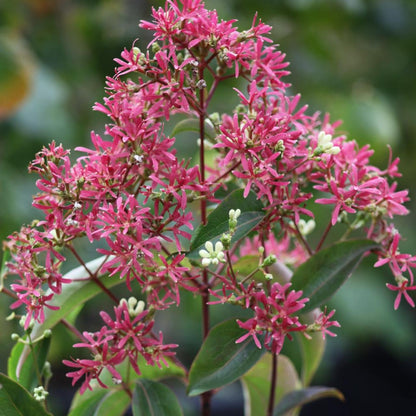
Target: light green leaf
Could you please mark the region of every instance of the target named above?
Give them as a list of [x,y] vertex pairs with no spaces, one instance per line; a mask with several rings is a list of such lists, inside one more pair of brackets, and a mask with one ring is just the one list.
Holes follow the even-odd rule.
[[106,395],[101,399],[92,415],[95,416],[123,416],[125,413],[129,405],[131,400],[126,391],[120,389],[116,390],[112,390],[108,391]]
[[[182,120],[176,124],[172,131],[171,136],[175,136],[179,133],[186,132],[197,132],[199,135],[200,129],[199,120],[194,118]],[[212,123],[209,119],[205,119],[204,124],[204,128],[205,136],[210,139],[213,140],[217,135],[215,131],[214,125]]]
[[0,416],[51,416],[51,414],[46,411],[39,402],[36,401],[27,390],[10,378],[0,373]]
[[[242,377],[242,381],[244,397],[244,416],[249,416],[266,415],[268,404],[270,388],[270,380],[272,364],[272,355],[267,353]],[[281,354],[278,356],[277,385],[275,391],[275,401],[277,402],[286,394],[301,387],[301,383],[295,367],[289,358]]]
[[[40,335],[45,329],[49,329],[55,326],[59,321],[67,316],[77,308],[96,295],[103,291],[97,284],[90,280],[87,280],[89,276],[84,267],[80,266],[67,273],[63,278],[72,280],[72,282],[64,285],[60,294],[55,296],[49,304],[60,307],[60,310],[55,310],[45,309],[45,321],[39,325],[35,325],[32,332],[33,336]],[[91,272],[94,273],[101,268],[107,256],[102,256],[87,263],[86,265]],[[105,287],[110,288],[119,284],[124,281],[114,277],[100,276],[100,281]],[[86,280],[78,280],[83,278]]]
[[9,262],[11,257],[10,253],[11,252],[7,249],[3,251],[2,262],[0,272],[0,293],[3,289],[4,285],[4,280],[7,274],[7,268],[6,263]]
[[319,386],[316,386],[294,391],[285,395],[274,409],[273,416],[283,416],[287,414],[287,412],[295,408],[316,400],[330,397],[337,398],[343,401],[344,397],[342,393],[338,390],[334,388],[325,387]]
[[145,379],[139,379],[133,393],[132,408],[133,416],[182,416],[183,414],[178,401],[174,394],[166,385],[153,381]]
[[262,202],[256,198],[256,195],[251,191],[245,199],[243,195],[244,190],[239,189],[234,191],[217,206],[210,214],[207,219],[207,224],[199,226],[196,230],[191,241],[190,250],[187,256],[191,258],[195,258],[199,256],[199,250],[203,248],[206,242],[210,241],[214,244],[221,238],[222,234],[229,231],[229,211],[232,209],[241,209],[241,215],[239,216],[236,229],[231,241],[231,245],[245,236],[255,227],[261,222],[265,215]]
[[193,396],[198,395],[206,391],[221,387],[236,380],[247,372],[260,358],[264,352],[264,349],[259,349],[250,336],[242,342],[237,344],[235,341],[246,333],[247,331],[239,327],[234,318],[221,323],[212,328],[204,342],[191,367],[189,375],[188,395]]
[[325,346],[326,342],[323,338],[321,333],[313,333],[308,335],[310,335],[312,339],[308,339],[301,334],[296,334],[301,348],[302,362],[302,381],[304,386],[308,386],[312,380],[312,379],[320,364],[325,350]]
[[303,290],[303,296],[309,298],[309,301],[301,312],[308,312],[320,306],[332,296],[342,285],[348,278],[358,264],[361,256],[365,253],[378,247],[375,242],[368,240],[352,240],[348,241],[340,242],[320,251],[311,257],[296,270],[292,277],[292,289],[299,291]]
[[[88,275],[83,266],[79,266],[68,273],[63,277],[74,281],[63,285],[62,292],[51,300],[50,305],[59,306],[60,310],[55,310],[45,309],[45,321],[41,324],[36,323],[33,328],[31,334],[32,338],[36,338],[41,335],[47,329],[51,329],[62,319],[64,319],[72,313],[71,318],[73,318],[73,312],[87,301],[103,291],[97,284],[90,280],[87,280]],[[94,273],[101,268],[107,256],[103,256],[85,264],[92,273]],[[115,277],[101,276],[100,281],[105,287],[110,288],[119,284],[124,281]],[[16,368],[16,376],[19,377],[21,368],[30,351],[28,347],[24,347],[19,362]],[[76,280],[84,278],[86,280]]]
[[26,359],[20,369],[19,376],[17,378],[17,366],[18,368],[20,358],[24,350],[29,347],[20,342],[16,343],[12,350],[8,360],[8,376],[12,379],[17,382],[25,388],[31,391],[40,384],[37,374],[41,374],[45,363],[50,344],[50,338],[45,338],[33,345],[33,350]]
[[[258,267],[259,261],[259,256],[253,255],[247,255],[240,258],[235,262],[233,264],[233,269],[239,278],[243,278],[251,273]],[[253,280],[260,281],[264,282],[265,280],[264,275],[259,269],[252,277]]]
[[103,398],[108,392],[108,391],[101,388],[96,390],[92,391],[87,390],[82,396],[78,394],[78,398],[77,402],[73,401],[68,416],[89,416],[93,415],[95,410]]

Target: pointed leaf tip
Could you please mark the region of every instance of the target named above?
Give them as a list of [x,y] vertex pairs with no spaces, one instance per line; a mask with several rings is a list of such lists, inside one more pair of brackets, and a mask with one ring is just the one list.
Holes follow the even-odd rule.
[[289,393],[282,398],[278,405],[274,408],[273,416],[283,416],[289,411],[297,407],[302,406],[313,401],[318,400],[324,398],[336,398],[344,402],[344,396],[338,389],[321,386],[316,386],[307,388],[294,391]]

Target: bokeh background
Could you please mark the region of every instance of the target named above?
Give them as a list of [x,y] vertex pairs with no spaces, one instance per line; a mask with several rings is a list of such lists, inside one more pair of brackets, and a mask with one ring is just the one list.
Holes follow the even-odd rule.
[[[138,45],[144,49],[150,36],[139,31],[139,19],[149,19],[151,7],[161,5],[161,0],[1,0],[0,5],[0,240],[38,215],[31,207],[31,197],[36,191],[34,184],[36,178],[27,174],[27,164],[44,144],[54,140],[68,148],[89,144],[89,130],[102,132],[106,117],[92,111],[92,105],[103,98],[105,76],[113,74],[115,58],[138,37]],[[206,0],[207,7],[216,8],[223,19],[237,18],[241,29],[248,28],[255,12],[267,23],[273,26],[272,38],[285,51],[290,62],[292,93],[302,93],[303,103],[309,103],[311,111],[331,112],[332,119],[344,119],[341,129],[363,145],[369,142],[376,152],[373,162],[381,167],[388,161],[388,144],[400,158],[403,177],[399,179],[400,188],[408,188],[416,196],[416,0]],[[332,302],[342,327],[338,332],[338,337],[329,341],[323,363],[314,383],[337,387],[347,396],[345,404],[329,399],[306,406],[300,415],[370,415],[413,414],[416,404],[416,312],[403,302],[399,311],[393,311],[394,294],[385,289],[385,282],[391,277],[387,269],[372,270],[371,262],[359,270],[336,295]],[[63,354],[71,354],[72,338],[58,326],[52,345],[51,358],[55,372],[52,393],[59,397],[52,405],[55,416],[65,415],[72,391],[59,363]],[[186,352],[191,358],[198,346],[198,313],[193,311],[192,299],[185,299],[177,317],[175,330],[188,346]],[[9,334],[16,329],[6,319],[9,300],[0,296],[0,371],[6,371],[8,354],[12,346]],[[402,247],[402,252],[416,252],[415,201],[408,203],[411,214],[405,218],[397,218],[397,224],[406,238]],[[242,407],[235,412],[228,408],[226,395],[217,401],[215,414],[242,415]],[[96,316],[96,305],[89,306],[91,320]],[[239,399],[239,388],[230,390]]]

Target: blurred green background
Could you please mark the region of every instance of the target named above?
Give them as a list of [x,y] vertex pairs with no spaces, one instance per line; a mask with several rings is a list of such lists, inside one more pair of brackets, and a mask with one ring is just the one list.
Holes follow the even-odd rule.
[[[102,132],[106,117],[91,110],[92,105],[104,96],[105,75],[113,75],[114,59],[137,38],[143,50],[151,38],[137,28],[140,19],[150,19],[151,6],[162,5],[161,1],[125,0],[2,0],[0,8],[0,240],[38,215],[31,207],[31,195],[36,192],[34,184],[36,178],[27,174],[27,164],[45,143],[55,140],[68,148],[89,144],[89,130]],[[333,120],[344,119],[342,129],[362,145],[369,143],[375,150],[374,164],[384,167],[388,158],[387,144],[391,145],[395,154],[401,158],[400,188],[408,188],[413,196],[416,191],[416,2],[411,0],[206,0],[207,8],[216,8],[222,19],[238,18],[240,30],[249,26],[256,11],[263,21],[273,26],[272,38],[287,55],[291,72],[292,93],[302,93],[302,102],[310,104],[310,111],[330,112]],[[343,406],[328,400],[320,404],[307,406],[301,415],[316,414],[359,415],[400,413],[416,406],[416,363],[414,359],[416,340],[415,311],[403,303],[399,311],[393,312],[394,295],[384,287],[390,276],[388,269],[373,270],[369,261],[337,294],[332,302],[342,327],[337,338],[329,340],[325,362],[316,378],[316,383],[335,385],[345,392],[348,401]],[[12,345],[9,336],[14,327],[3,319],[8,315],[8,300],[2,297],[0,301],[0,370],[5,372],[8,353]],[[416,252],[415,203],[410,201],[411,216],[396,219],[405,239],[402,252]],[[64,414],[70,392],[69,381],[58,372],[54,378],[62,394],[62,404],[55,404],[55,415]],[[189,328],[197,330],[198,322],[190,320],[193,312],[180,317],[177,332],[187,334],[192,355],[197,347],[194,336],[189,337]],[[71,338],[60,329],[51,355],[58,366],[61,358],[57,351],[70,351]],[[192,308],[192,298],[182,308]]]

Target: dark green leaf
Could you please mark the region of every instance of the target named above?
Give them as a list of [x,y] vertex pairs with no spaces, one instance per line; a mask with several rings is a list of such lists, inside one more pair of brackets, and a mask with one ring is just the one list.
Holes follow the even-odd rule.
[[[199,120],[194,118],[192,119],[186,119],[181,121],[176,124],[172,131],[171,136],[175,136],[179,133],[186,132],[197,132],[199,135],[200,129]],[[206,119],[204,123],[204,128],[205,136],[211,140],[215,138],[216,134],[215,129],[212,123],[209,119]]]
[[320,251],[311,257],[296,270],[292,278],[292,290],[303,290],[303,296],[309,298],[309,301],[301,312],[308,312],[320,306],[334,294],[350,276],[357,265],[361,256],[370,250],[377,248],[378,246],[375,242],[368,240],[352,240],[338,243]]
[[206,391],[220,387],[230,383],[236,380],[247,372],[260,358],[264,352],[264,349],[258,349],[251,337],[238,344],[235,341],[246,333],[247,331],[239,327],[234,318],[233,319],[221,323],[211,329],[192,365],[190,371],[189,376],[188,395],[193,396],[198,395]]
[[173,392],[168,387],[161,383],[145,379],[139,379],[133,393],[132,408],[133,416],[180,416],[183,414],[177,399]]
[[202,249],[207,241],[211,241],[213,244],[221,238],[222,234],[229,231],[229,211],[232,209],[241,209],[241,214],[238,218],[237,226],[231,242],[234,243],[248,234],[263,219],[265,215],[261,201],[256,199],[256,195],[251,191],[245,199],[243,195],[244,190],[239,189],[234,191],[217,206],[210,214],[207,219],[207,224],[199,226],[196,230],[191,241],[189,256],[191,258],[197,257],[200,249]]
[[[244,416],[249,416],[266,415],[268,405],[270,386],[270,379],[272,363],[272,355],[267,353],[242,377],[243,391],[244,395],[245,411]],[[291,360],[280,353],[278,357],[278,382],[275,391],[275,399],[277,403],[285,394],[301,387],[301,383],[296,370]]]
[[50,338],[45,338],[33,345],[33,350],[25,360],[19,372],[19,377],[17,377],[17,370],[21,356],[25,348],[29,348],[25,344],[18,342],[13,348],[8,360],[8,376],[30,391],[31,391],[41,383],[38,379],[38,374],[41,374],[45,363],[50,344]]
[[36,401],[27,390],[10,378],[0,373],[0,416],[51,416],[51,414],[46,411],[39,402]]
[[311,387],[294,391],[285,395],[274,409],[273,416],[282,416],[286,414],[290,410],[316,400],[323,398],[337,398],[341,400],[345,400],[343,395],[338,389],[326,387],[318,386]]

